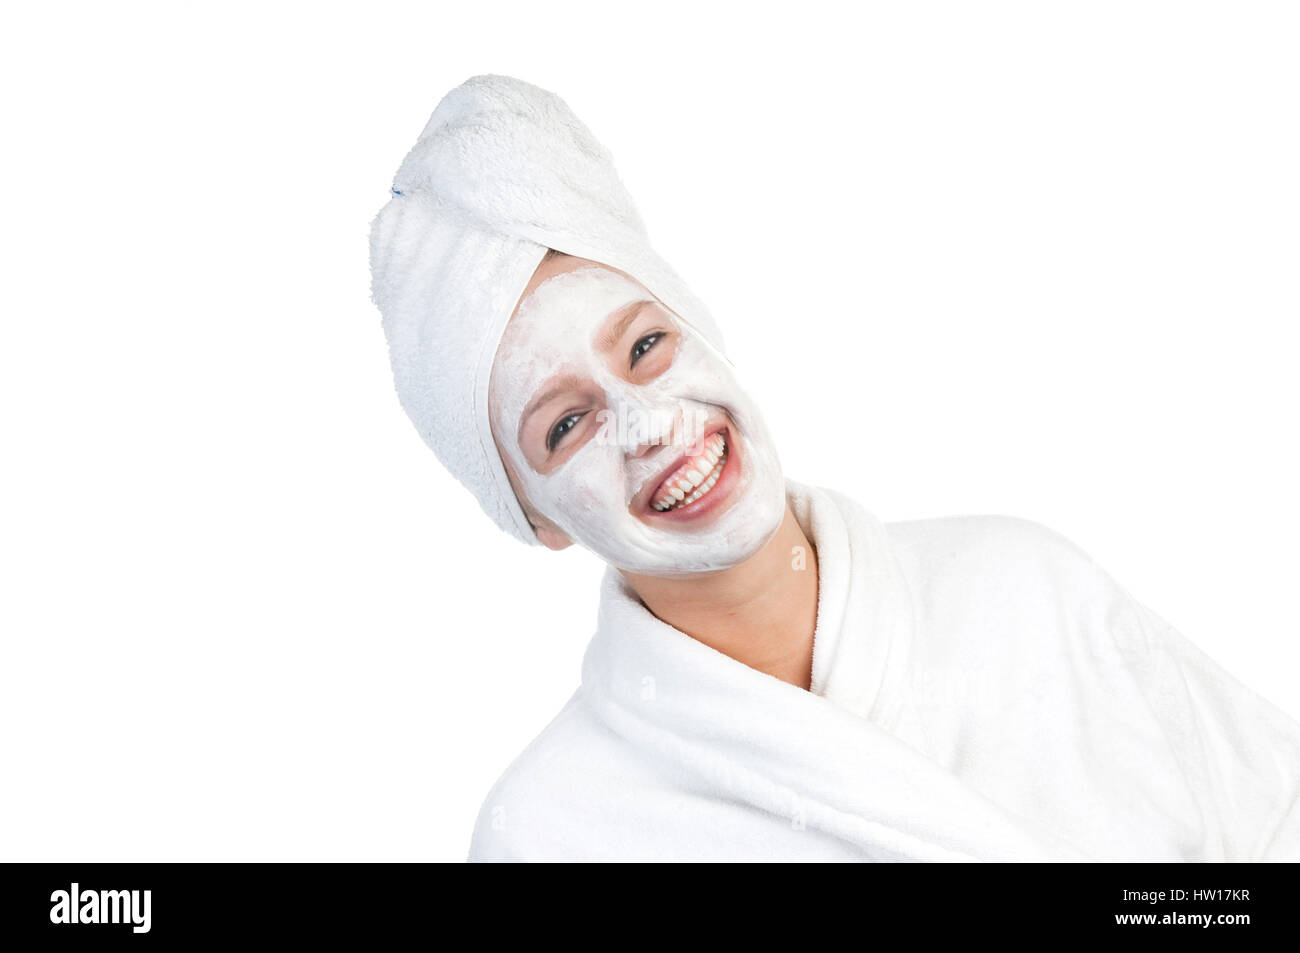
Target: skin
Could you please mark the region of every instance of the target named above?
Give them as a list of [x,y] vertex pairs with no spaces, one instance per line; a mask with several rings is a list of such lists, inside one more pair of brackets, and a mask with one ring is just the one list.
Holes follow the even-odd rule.
[[[666,623],[737,661],[808,691],[810,686],[817,611],[818,569],[816,552],[786,503],[783,517],[771,538],[749,557],[725,569],[681,575],[650,574],[617,568],[650,612]],[[526,420],[521,437],[518,421],[499,421],[500,391],[495,372],[489,394],[494,410],[492,425],[494,440],[516,495],[540,542],[552,550],[566,549],[575,540],[529,500],[511,456],[519,456],[538,474],[555,465],[537,451],[538,440],[528,432],[535,425]],[[526,306],[537,287],[549,278],[589,266],[624,274],[599,263],[566,254],[551,254],[540,264],[518,302],[511,320]],[[508,327],[497,356],[497,367],[508,362],[513,349],[528,346]],[[636,456],[664,451],[664,447],[640,446],[633,452]],[[640,387],[643,382],[630,369],[624,379]],[[793,558],[799,550],[805,555],[800,563]]]

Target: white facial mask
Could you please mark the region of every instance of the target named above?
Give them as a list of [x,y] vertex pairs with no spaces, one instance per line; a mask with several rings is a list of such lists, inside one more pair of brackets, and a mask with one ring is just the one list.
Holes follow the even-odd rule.
[[[756,407],[737,383],[728,362],[699,334],[660,303],[677,344],[671,365],[647,383],[632,383],[616,373],[594,340],[610,314],[636,301],[657,300],[640,285],[607,268],[587,266],[549,278],[534,289],[507,326],[492,372],[492,423],[530,503],[571,538],[617,568],[650,575],[676,576],[727,569],[749,558],[774,536],[786,512],[785,484],[774,447]],[[635,497],[654,488],[689,448],[683,442],[692,435],[681,423],[725,416],[735,447],[728,446],[729,466],[738,465],[739,478],[719,499],[726,506],[696,521],[667,519],[652,513],[636,515],[628,509]],[[561,373],[585,381],[599,403],[591,408],[607,422],[560,465],[545,475],[535,471],[519,445],[521,417],[530,400]]]

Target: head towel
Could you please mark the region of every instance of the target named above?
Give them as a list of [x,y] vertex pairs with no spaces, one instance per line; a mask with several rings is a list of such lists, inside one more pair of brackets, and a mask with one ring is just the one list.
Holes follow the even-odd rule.
[[549,248],[599,262],[629,274],[721,351],[723,338],[704,306],[650,246],[643,223],[606,150],[557,95],[509,76],[476,75],[444,96],[395,175],[389,199],[370,225],[371,299],[380,311],[399,400],[420,434],[446,468],[469,489],[498,525],[527,544],[538,541],[514,494],[490,432],[487,384],[497,345],[523,290]]

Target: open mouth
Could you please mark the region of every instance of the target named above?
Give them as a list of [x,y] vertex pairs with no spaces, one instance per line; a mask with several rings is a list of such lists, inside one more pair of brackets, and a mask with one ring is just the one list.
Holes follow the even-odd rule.
[[729,459],[727,438],[725,430],[720,430],[704,440],[701,452],[690,457],[674,469],[657,487],[651,497],[651,507],[662,514],[688,508],[709,495],[714,489],[725,469]]

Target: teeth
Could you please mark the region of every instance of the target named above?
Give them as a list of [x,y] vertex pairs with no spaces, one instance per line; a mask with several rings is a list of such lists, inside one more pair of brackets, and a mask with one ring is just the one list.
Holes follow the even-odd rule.
[[717,434],[707,443],[700,459],[700,466],[707,468],[704,473],[693,467],[677,478],[674,484],[666,487],[666,495],[652,503],[653,508],[661,512],[689,505],[708,493],[716,483],[724,466],[726,457],[726,446],[721,434]]

